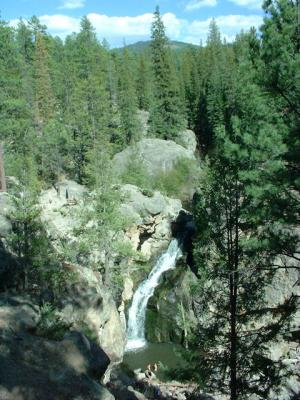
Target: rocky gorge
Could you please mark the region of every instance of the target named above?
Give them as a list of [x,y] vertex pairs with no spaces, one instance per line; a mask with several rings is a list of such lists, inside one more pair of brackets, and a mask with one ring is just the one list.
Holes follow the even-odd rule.
[[[114,397],[99,383],[106,384],[110,381],[111,370],[122,361],[126,342],[126,312],[136,287],[146,276],[154,261],[167,247],[172,237],[172,223],[183,208],[180,199],[170,198],[157,190],[149,192],[138,186],[124,183],[117,188],[123,199],[119,210],[130,222],[127,228],[118,234],[121,241],[130,245],[132,254],[120,262],[117,256],[112,262],[122,268],[122,283],[120,295],[117,302],[103,284],[101,269],[91,270],[78,262],[64,261],[61,267],[70,274],[70,280],[58,297],[47,287],[40,291],[33,287],[24,297],[15,295],[16,283],[10,277],[14,268],[18,268],[17,257],[6,252],[4,244],[12,229],[11,220],[14,204],[10,194],[0,193],[1,279],[6,282],[6,294],[1,297],[1,307],[0,325],[3,360],[1,367],[0,400],[57,398],[66,399],[109,399]],[[42,192],[39,201],[41,217],[54,251],[63,252],[65,248],[60,243],[68,243],[69,251],[76,245],[79,236],[74,233],[85,197],[89,195],[87,188],[73,181],[61,180],[52,187]],[[174,169],[177,161],[183,157],[193,159],[196,143],[191,134],[187,149],[174,142],[167,143],[156,139],[144,139],[147,143],[140,142],[139,157],[147,168],[157,174]],[[51,303],[55,304],[55,317],[63,329],[62,338],[50,339],[44,335],[41,327],[45,310]],[[126,157],[131,157],[129,149],[114,158],[115,171],[125,169]],[[13,372],[16,368],[20,373],[20,379],[13,380]],[[37,376],[39,369],[44,371],[42,376]],[[155,153],[162,155],[155,158],[150,156]],[[98,261],[101,265],[101,255],[97,254]],[[46,384],[47,380],[52,383],[53,387]],[[163,146],[166,151],[159,152]]]
[[[121,282],[118,287],[118,296],[114,297],[104,284],[102,268],[103,259],[101,254],[93,254],[98,266],[94,269],[86,268],[82,260],[72,258],[72,248],[76,246],[80,236],[76,229],[81,211],[89,192],[86,187],[70,180],[63,179],[41,193],[39,200],[42,220],[54,250],[65,257],[61,267],[70,274],[70,280],[58,297],[47,287],[38,293],[32,287],[30,295],[22,296],[14,294],[16,288],[10,279],[11,271],[18,268],[17,257],[5,251],[5,241],[11,230],[10,216],[14,207],[9,194],[0,194],[1,279],[7,282],[6,294],[0,297],[1,373],[0,400],[96,399],[103,400],[114,399],[208,399],[212,397],[197,392],[196,386],[181,384],[177,382],[164,383],[158,380],[148,382],[142,371],[132,372],[121,366],[126,344],[127,314],[133,295],[138,286],[148,275],[156,260],[167,248],[173,236],[180,235],[186,229],[193,231],[190,218],[180,220],[179,215],[191,215],[184,209],[183,204],[191,201],[195,190],[195,181],[191,178],[183,187],[179,198],[170,197],[155,188],[145,188],[131,183],[121,182],[116,188],[123,197],[119,212],[130,221],[126,228],[118,233],[118,240],[130,247],[130,252],[125,256],[113,254],[112,264],[121,271]],[[205,315],[199,316],[193,306],[192,286],[196,278],[194,269],[188,265],[187,256],[191,249],[191,244],[182,246],[186,256],[177,262],[177,268],[165,274],[159,288],[149,302],[146,318],[146,339],[155,343],[173,342],[184,346],[191,329],[199,318],[205,320]],[[116,155],[113,161],[113,167],[117,175],[121,175],[135,157],[151,178],[175,170],[179,159],[195,160],[196,139],[190,130],[185,136],[187,143],[146,139]],[[299,294],[299,288],[294,286],[298,272],[296,268],[278,272],[275,286],[268,288],[265,300],[270,307],[278,301],[279,297],[285,300],[292,291]],[[294,338],[289,347],[276,342],[269,350],[268,356],[274,360],[284,357],[292,372],[298,368],[300,360],[297,339],[300,317],[298,312],[294,319]],[[42,328],[44,308],[50,303],[55,304],[55,318],[62,328],[62,336],[54,339],[45,336]],[[293,375],[287,382],[280,399],[287,399],[290,394],[298,390],[299,382]],[[224,399],[215,395],[215,399]]]

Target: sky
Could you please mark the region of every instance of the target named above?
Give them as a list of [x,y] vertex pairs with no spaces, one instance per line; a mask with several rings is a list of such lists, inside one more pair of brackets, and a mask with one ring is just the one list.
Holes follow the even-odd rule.
[[159,5],[168,36],[171,40],[177,40],[196,44],[205,43],[211,18],[215,18],[223,37],[229,42],[234,40],[236,34],[242,30],[247,31],[251,26],[259,27],[263,20],[263,13],[261,9],[262,0],[0,0],[0,7],[1,19],[8,21],[13,26],[17,25],[17,21],[20,17],[27,19],[34,15],[38,16],[43,24],[47,25],[49,33],[59,36],[63,39],[69,34],[80,31],[80,18],[85,15],[89,18],[96,30],[99,40],[106,38],[112,47],[120,47],[125,42],[129,44],[142,40],[147,40],[150,36],[150,29],[155,7]]

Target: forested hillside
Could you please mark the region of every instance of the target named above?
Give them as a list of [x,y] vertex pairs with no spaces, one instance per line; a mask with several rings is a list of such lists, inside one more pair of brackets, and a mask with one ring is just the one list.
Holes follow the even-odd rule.
[[[126,48],[130,51],[138,55],[147,51],[149,52],[150,50],[151,45],[151,41],[139,41],[139,42],[129,45],[125,45]],[[188,43],[178,41],[170,40],[169,39],[169,43],[168,47],[172,50],[176,50],[174,51],[179,52],[186,50],[195,49],[199,46]],[[118,48],[113,51],[118,52],[122,51],[122,48]]]
[[[206,43],[200,46],[170,44],[158,7],[154,14],[150,43],[111,50],[107,42],[100,42],[88,17],[82,17],[80,32],[67,36],[65,40],[50,35],[37,17],[19,21],[16,29],[0,20],[0,138],[5,176],[0,177],[0,191],[7,188],[0,198],[0,287],[0,307],[6,304],[2,297],[10,294],[24,296],[39,304],[39,320],[34,335],[58,342],[72,327],[103,346],[119,348],[109,358],[117,364],[123,357],[128,303],[126,277],[130,277],[133,290],[151,271],[151,263],[168,242],[171,228],[184,204],[197,231],[188,250],[193,263],[183,262],[185,270],[193,271],[186,303],[176,304],[175,314],[181,328],[181,344],[187,349],[182,356],[187,362],[167,372],[171,378],[189,382],[218,399],[297,399],[299,395],[299,360],[287,363],[285,355],[271,356],[273,346],[284,342],[290,352],[299,339],[300,109],[300,63],[299,2],[294,0],[264,0],[264,22],[259,31],[241,32],[232,44],[223,41],[215,19],[211,22]],[[96,335],[80,313],[76,297],[84,298],[86,287],[86,296],[103,296],[92,301],[94,314],[98,306],[107,309]],[[289,279],[283,296],[272,297],[268,292]],[[61,300],[67,291],[75,302],[71,312]],[[114,318],[105,340],[99,332],[109,325],[109,315]],[[98,381],[99,375],[90,366],[87,374]],[[107,400],[115,398],[97,392],[100,397],[82,397]],[[156,236],[151,243],[151,251],[144,245],[154,232]],[[175,399],[154,394],[148,399]],[[125,325],[115,327],[120,314]],[[109,362],[101,366],[102,377]],[[191,393],[190,399],[202,399]],[[75,282],[81,285],[76,293]]]

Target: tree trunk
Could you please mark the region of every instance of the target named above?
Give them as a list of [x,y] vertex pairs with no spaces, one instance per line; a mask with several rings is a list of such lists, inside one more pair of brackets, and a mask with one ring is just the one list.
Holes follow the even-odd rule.
[[7,188],[6,189],[6,184],[4,168],[3,154],[2,150],[2,146],[0,143],[0,192],[6,192]]
[[237,291],[235,278],[236,280],[235,272],[233,271],[230,276],[230,400],[237,400],[237,361],[236,357],[237,349],[237,344],[236,321],[236,295]]
[[234,256],[230,278],[230,400],[236,400],[238,396],[237,393],[238,391],[237,384],[237,322],[236,318],[237,312],[237,300],[238,278],[239,256],[239,196],[238,181],[236,178],[235,182],[234,195],[234,213],[233,220],[234,242],[230,242],[235,250],[233,252]]
[[105,260],[105,265],[104,282],[105,286],[109,287],[111,283],[111,274],[112,260],[110,256],[109,252],[106,251]]

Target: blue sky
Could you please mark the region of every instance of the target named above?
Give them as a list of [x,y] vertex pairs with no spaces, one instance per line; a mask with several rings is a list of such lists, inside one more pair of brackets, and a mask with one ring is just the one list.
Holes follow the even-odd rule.
[[159,3],[168,35],[172,39],[198,44],[201,40],[205,43],[209,24],[212,18],[215,18],[223,36],[226,40],[231,41],[242,29],[247,30],[252,26],[259,27],[262,22],[263,14],[261,10],[262,0],[0,0],[0,10],[2,19],[10,21],[11,25],[16,25],[18,18],[22,17],[26,19],[33,15],[37,15],[43,23],[47,25],[50,33],[62,37],[79,30],[80,17],[87,15],[96,29],[99,39],[106,38],[110,43],[112,47],[121,46],[124,40],[129,44],[141,40],[148,40],[152,18],[152,12]]

